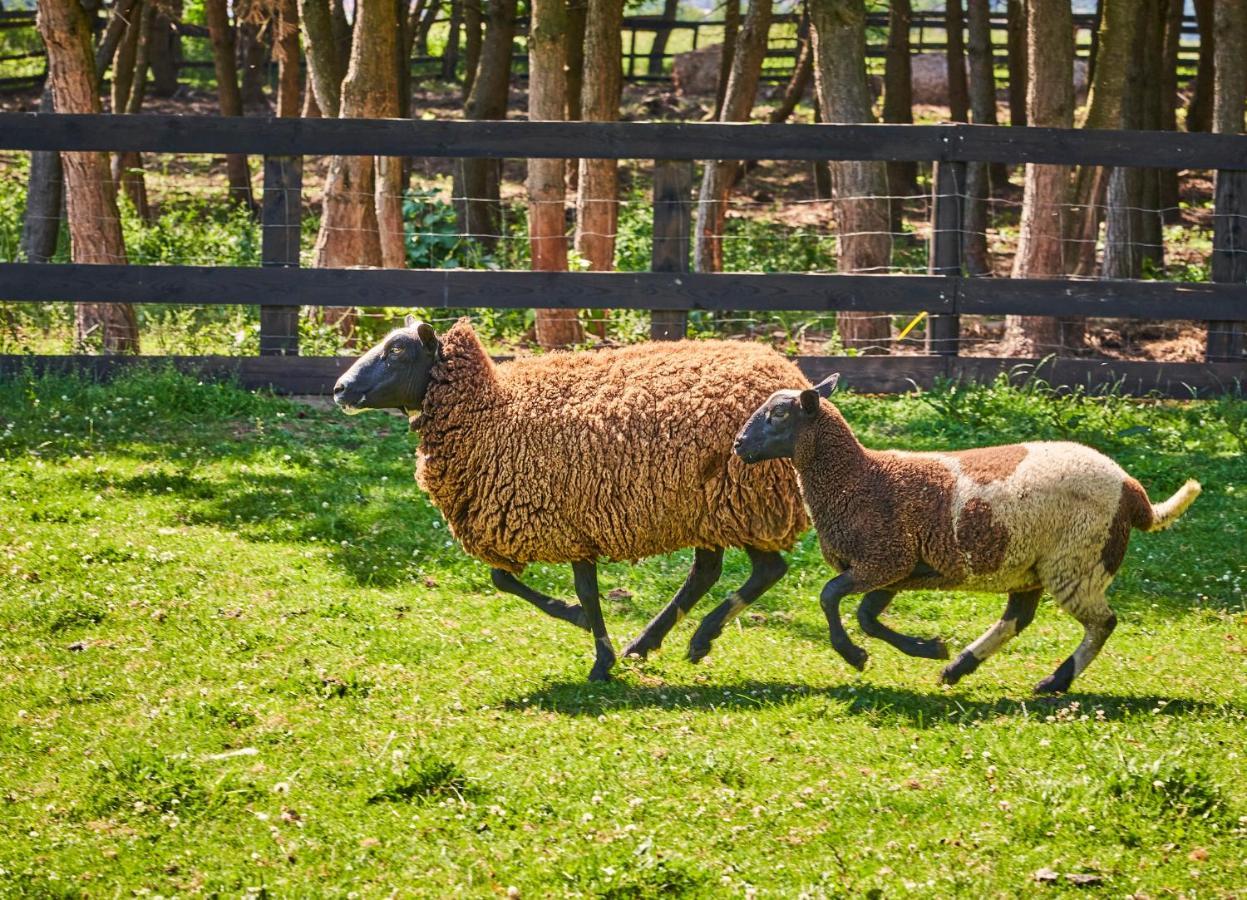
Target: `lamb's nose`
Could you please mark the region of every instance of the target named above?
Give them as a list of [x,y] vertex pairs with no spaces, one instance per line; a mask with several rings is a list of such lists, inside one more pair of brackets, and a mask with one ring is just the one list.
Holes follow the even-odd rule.
[[336,401],[346,390],[346,385],[344,379],[339,379],[333,389],[333,395]]

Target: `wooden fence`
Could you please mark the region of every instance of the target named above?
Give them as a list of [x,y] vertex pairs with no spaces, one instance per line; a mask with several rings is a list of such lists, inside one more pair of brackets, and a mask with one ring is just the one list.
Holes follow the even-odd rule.
[[[297,392],[325,393],[347,360],[298,358],[297,305],[343,306],[628,308],[652,310],[652,337],[660,339],[684,335],[688,310],[792,310],[930,314],[929,356],[801,357],[811,376],[836,369],[859,391],[892,391],[930,385],[939,377],[991,378],[1000,372],[1035,371],[1041,361],[958,357],[959,316],[1012,314],[1208,321],[1206,361],[1178,364],[1089,359],[1050,359],[1039,374],[1054,385],[1116,386],[1125,392],[1183,396],[1227,390],[1247,380],[1242,320],[1247,319],[1247,136],[942,125],[767,125],[436,121],[0,114],[0,151],[85,150],[264,155],[263,267],[127,266],[0,263],[0,300],[257,305],[261,310],[262,358],[174,358],[179,366],[238,375],[244,383]],[[436,270],[298,269],[303,156],[339,154],[418,157],[565,158],[572,147],[579,157],[655,160],[651,273],[591,273]],[[1218,170],[1211,283],[1104,280],[966,278],[962,274],[960,222],[967,162],[1082,164]],[[930,161],[935,164],[930,274],[924,276],[813,274],[702,274],[689,272],[694,160],[720,158],[726,150],[741,159]],[[0,356],[0,375],[26,367],[102,371],[136,363],[135,358]]]

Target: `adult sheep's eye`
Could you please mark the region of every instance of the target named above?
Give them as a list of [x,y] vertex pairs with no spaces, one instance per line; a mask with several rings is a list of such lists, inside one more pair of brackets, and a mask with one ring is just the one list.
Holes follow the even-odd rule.
[[397,345],[389,348],[386,352],[386,356],[390,358],[395,358],[401,355],[403,351],[402,347]]
[[788,410],[782,406],[773,411],[771,417],[773,421],[780,421],[784,419],[788,416]]

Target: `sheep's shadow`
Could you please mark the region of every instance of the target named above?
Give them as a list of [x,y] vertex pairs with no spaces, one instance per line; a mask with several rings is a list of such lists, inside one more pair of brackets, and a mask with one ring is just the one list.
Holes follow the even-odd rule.
[[789,706],[807,716],[824,717],[858,716],[923,728],[937,725],[997,717],[1044,720],[1050,715],[1068,718],[1086,715],[1095,720],[1114,721],[1140,715],[1199,716],[1228,711],[1247,714],[1247,709],[1236,704],[1146,695],[1126,695],[1076,691],[1057,697],[1002,697],[990,700],[972,699],[954,691],[936,688],[928,691],[863,683],[823,686],[753,679],[723,684],[670,684],[658,686],[632,684],[625,678],[603,685],[569,681],[553,682],[541,689],[501,701],[505,709],[539,708],[570,716],[593,716],[638,709],[697,710],[756,710]]

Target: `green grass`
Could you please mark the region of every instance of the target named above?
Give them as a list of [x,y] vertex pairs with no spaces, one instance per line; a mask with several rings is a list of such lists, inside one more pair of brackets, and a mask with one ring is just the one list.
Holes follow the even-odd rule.
[[[694,622],[681,625],[651,662],[622,666],[612,684],[587,685],[591,640],[491,587],[484,566],[464,556],[410,478],[415,441],[398,418],[340,415],[158,372],[100,385],[65,379],[8,379],[0,399],[0,896],[158,895],[498,896],[514,885],[524,897],[793,896],[957,896],[1068,895],[1067,874],[1095,875],[1106,896],[1229,896],[1247,884],[1247,608],[1247,474],[1243,402],[1167,403],[1080,397],[1058,402],[1042,389],[954,388],[896,399],[844,396],[843,409],[871,446],[952,447],[1022,438],[1075,438],[1111,452],[1159,498],[1193,475],[1206,492],[1172,532],[1136,536],[1111,597],[1122,622],[1105,651],[1064,699],[1036,700],[1028,690],[1077,644],[1079,627],[1047,602],[1029,630],[954,690],[936,686],[939,664],[902,657],[876,641],[865,674],[851,672],[829,649],[815,598],[828,573],[809,534],[791,556],[791,574],[724,635],[702,666],[680,658]],[[684,578],[689,555],[603,567],[609,625],[618,644],[632,636]],[[969,642],[1000,615],[1003,598],[936,592],[901,595],[889,619],[900,630]],[[569,596],[568,567],[533,567],[533,585]],[[744,578],[744,558],[733,550],[715,601]],[[1056,885],[1033,880],[1041,868],[1060,874]]]

